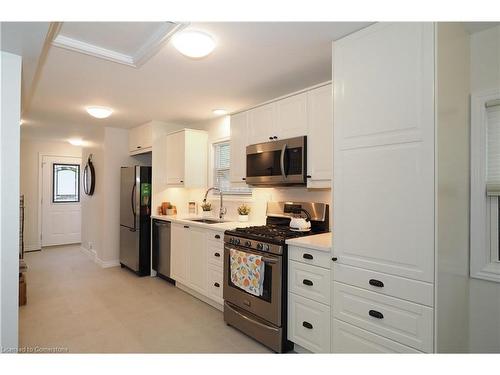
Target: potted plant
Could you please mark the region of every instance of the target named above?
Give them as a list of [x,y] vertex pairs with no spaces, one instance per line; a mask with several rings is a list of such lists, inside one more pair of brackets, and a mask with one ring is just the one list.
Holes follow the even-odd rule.
[[248,220],[248,216],[251,210],[251,209],[248,205],[244,204],[242,204],[237,208],[239,216],[238,217],[238,221],[243,222],[247,222]]
[[210,202],[206,201],[204,201],[201,205],[202,211],[202,215],[203,217],[207,217],[212,216],[211,212],[212,208],[212,204]]

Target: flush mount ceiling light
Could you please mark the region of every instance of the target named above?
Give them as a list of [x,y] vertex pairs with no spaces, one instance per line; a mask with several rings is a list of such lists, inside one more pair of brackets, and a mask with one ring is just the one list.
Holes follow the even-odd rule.
[[109,117],[113,112],[111,108],[99,106],[90,106],[86,108],[86,111],[93,117],[101,119]]
[[214,115],[218,116],[225,115],[228,113],[225,109],[215,109],[212,111]]
[[177,33],[173,36],[172,41],[175,48],[184,55],[191,58],[201,58],[206,56],[211,53],[214,49],[216,44],[213,38],[209,35],[203,32],[191,30],[192,31],[185,31]]
[[69,139],[68,142],[73,145],[75,146],[79,146],[83,145],[83,143],[82,139],[76,138],[72,139]]

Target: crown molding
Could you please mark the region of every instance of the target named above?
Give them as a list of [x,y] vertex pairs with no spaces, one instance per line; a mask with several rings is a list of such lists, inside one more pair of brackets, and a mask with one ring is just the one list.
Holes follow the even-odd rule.
[[68,37],[58,33],[52,40],[52,45],[69,50],[89,55],[95,57],[137,68],[141,66],[158,52],[164,43],[165,43],[177,32],[186,27],[189,23],[179,23],[165,22],[162,26],[155,31],[142,45],[135,54],[131,55],[124,54],[113,50],[104,48],[99,46]]

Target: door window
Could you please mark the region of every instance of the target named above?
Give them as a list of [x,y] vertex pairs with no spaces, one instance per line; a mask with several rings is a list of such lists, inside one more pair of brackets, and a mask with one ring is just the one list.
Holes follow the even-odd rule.
[[76,164],[63,164],[53,163],[53,203],[66,203],[79,202],[80,200],[79,187],[80,165]]

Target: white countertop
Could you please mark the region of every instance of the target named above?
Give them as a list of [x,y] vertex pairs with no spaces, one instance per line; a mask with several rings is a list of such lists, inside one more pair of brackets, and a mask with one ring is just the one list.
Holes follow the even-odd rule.
[[192,221],[192,219],[210,219],[217,220],[217,218],[203,218],[199,216],[188,216],[166,215],[156,215],[151,215],[151,218],[161,220],[182,224],[190,225],[218,231],[232,230],[232,229],[258,225],[262,225],[265,223],[263,222],[250,221],[246,222],[230,221],[226,221],[219,223],[213,224],[209,224],[201,222]]
[[332,248],[332,232],[327,232],[329,233],[324,233],[316,235],[312,235],[286,240],[286,244],[294,246],[302,247],[312,249],[329,252]]

